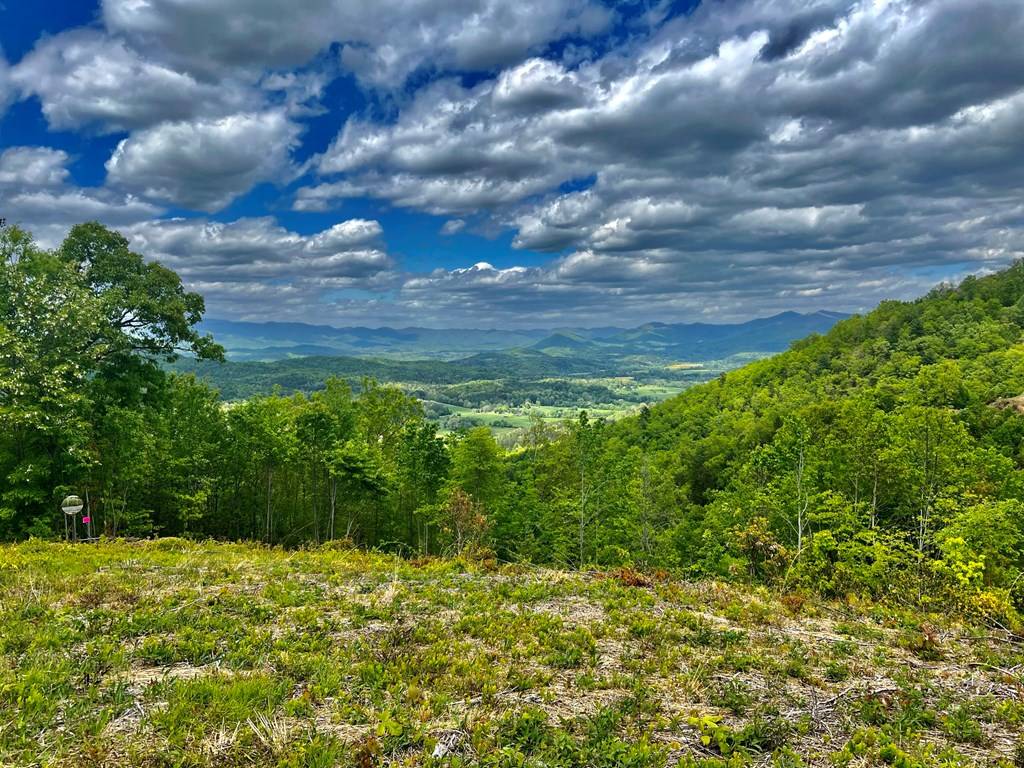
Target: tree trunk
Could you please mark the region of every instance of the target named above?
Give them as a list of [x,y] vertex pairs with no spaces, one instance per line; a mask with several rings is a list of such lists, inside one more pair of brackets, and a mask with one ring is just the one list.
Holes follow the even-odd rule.
[[271,543],[272,502],[272,477],[273,473],[272,468],[268,467],[267,472],[266,516],[266,522],[265,527],[267,544]]
[[336,478],[332,476],[330,480],[330,510],[329,533],[329,540],[334,540],[335,536],[336,503],[337,487]]

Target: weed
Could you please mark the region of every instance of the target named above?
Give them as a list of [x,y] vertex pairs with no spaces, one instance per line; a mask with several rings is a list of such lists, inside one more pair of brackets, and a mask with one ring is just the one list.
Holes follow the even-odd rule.
[[727,680],[720,685],[711,698],[711,703],[719,707],[725,708],[735,715],[742,716],[754,700],[747,686],[740,682],[732,680]]
[[[34,542],[0,547],[0,584],[8,597],[0,604],[0,765],[209,768],[232,765],[325,768],[332,765],[623,767],[739,768],[743,766],[973,765],[969,754],[993,753],[994,766],[1024,763],[1012,748],[1024,718],[1005,672],[1020,664],[1018,647],[985,640],[992,630],[949,627],[938,618],[869,603],[789,605],[767,592],[711,583],[693,584],[643,572],[645,587],[626,568],[601,577],[431,558],[413,562],[336,546],[290,552],[261,546],[174,541],[106,542],[80,547]],[[994,692],[984,699],[969,699],[962,682],[969,677]],[[906,655],[943,657],[942,669]],[[701,701],[714,710],[687,715]]]

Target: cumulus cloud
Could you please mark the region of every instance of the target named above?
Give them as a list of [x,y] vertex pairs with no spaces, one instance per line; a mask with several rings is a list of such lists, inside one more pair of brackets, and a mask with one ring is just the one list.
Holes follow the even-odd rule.
[[48,189],[25,190],[4,198],[4,210],[9,220],[25,225],[40,239],[48,244],[52,244],[55,238],[43,235],[51,233],[63,235],[73,223],[95,220],[116,227],[151,218],[162,213],[161,209],[131,196],[118,196],[101,189],[70,188],[52,190]]
[[393,121],[351,117],[319,162],[320,182],[298,191],[295,205],[328,208],[342,198],[365,194],[429,213],[465,216],[482,212],[514,231],[514,247],[556,254],[549,266],[492,275],[456,272],[418,277],[404,289],[422,306],[456,296],[451,307],[493,312],[518,304],[543,313],[544,298],[579,317],[588,313],[588,297],[603,298],[628,315],[635,293],[638,309],[670,317],[708,306],[720,313],[732,300],[752,311],[810,305],[862,309],[881,296],[917,290],[937,274],[1001,263],[1024,254],[1018,228],[1023,178],[1016,172],[1024,156],[1024,49],[1014,42],[1024,35],[1024,6],[1009,0],[909,2],[754,0],[701,5],[693,14],[671,20],[644,41],[633,41],[576,64],[534,58],[510,67],[494,78],[468,86],[445,80],[420,90]]
[[396,280],[395,263],[381,243],[382,228],[377,221],[356,219],[341,222],[313,235],[302,235],[282,227],[272,217],[253,217],[227,222],[179,218],[141,222],[123,230],[135,249],[170,266],[180,273],[191,287],[207,293],[211,308],[220,314],[243,316],[254,312],[257,319],[265,319],[270,307],[275,317],[288,316],[310,320],[332,314],[325,304],[329,293],[341,290],[380,291],[390,288]]
[[556,65],[529,62],[495,80],[468,89],[448,80],[422,90],[393,126],[351,118],[319,162],[322,174],[346,174],[346,187],[334,187],[383,197],[403,206],[418,207],[435,212],[459,212],[511,203],[618,165],[642,163],[687,168],[720,169],[725,159],[762,137],[765,130],[744,89],[743,74],[757,66],[757,56],[766,38],[762,32],[747,39],[727,41],[718,52],[698,61],[672,66],[670,53],[656,46],[638,57],[631,70],[609,78],[604,61],[570,71]]
[[216,119],[164,123],[136,133],[121,141],[106,165],[110,183],[155,199],[188,208],[212,211],[225,207],[236,197],[262,181],[285,182],[295,174],[290,158],[290,151],[297,143],[300,130],[281,110],[258,113],[247,113]]
[[134,245],[151,257],[163,260],[189,277],[208,279],[231,276],[244,282],[260,278],[309,278],[313,276],[336,278],[364,278],[392,268],[394,263],[379,243],[382,229],[377,221],[354,219],[336,224],[326,230],[307,236],[287,230],[270,217],[241,218],[230,223],[180,218],[140,223],[126,230]]
[[382,235],[383,229],[377,220],[352,219],[336,224],[311,238],[307,243],[307,250],[319,253],[342,251],[374,242]]
[[69,173],[66,167],[69,158],[66,152],[45,147],[11,147],[0,153],[0,186],[46,187],[54,187],[62,185],[68,179]]
[[[121,222],[139,243],[179,267],[226,312],[250,313],[279,286],[283,315],[392,321],[530,324],[744,316],[791,308],[864,309],[883,297],[913,295],[939,277],[998,266],[1024,254],[1024,176],[1024,4],[1013,0],[728,0],[673,15],[667,2],[646,10],[590,0],[509,3],[498,0],[415,1],[313,0],[282,14],[277,4],[242,0],[102,0],[103,25],[42,39],[9,73],[0,56],[0,110],[7,90],[37,97],[50,127],[127,133],[107,163],[108,183],[101,189],[74,187],[63,151],[18,146],[0,154],[0,198],[4,207],[55,231],[71,215]],[[305,236],[258,215],[223,224],[202,219],[151,221],[164,205],[216,212],[260,183],[290,184],[299,178],[291,208],[322,214],[362,199],[443,217],[438,233],[508,233],[527,266],[512,266],[500,247],[476,265],[403,275],[386,251],[379,223],[354,218]],[[357,76],[366,107],[326,102],[327,86],[342,68]],[[304,121],[331,109],[339,127],[330,143],[302,146]]]
[[192,76],[147,59],[123,41],[93,29],[79,29],[44,38],[13,68],[11,79],[24,96],[38,96],[46,119],[52,128],[65,130],[92,124],[106,131],[118,131],[150,126],[161,121],[186,119],[199,115],[221,115],[242,109],[255,101],[254,94],[237,82],[203,83]]
[[211,0],[183,2],[175,0],[103,0],[103,18],[108,28],[131,39],[140,48],[157,47],[180,67],[205,75],[238,69],[287,68],[302,65],[331,44],[341,44],[341,63],[367,83],[390,87],[400,84],[409,74],[423,67],[434,69],[486,70],[510,64],[553,41],[572,35],[591,35],[606,28],[612,15],[601,3],[584,0],[552,0],[509,3],[498,0],[419,0],[414,3],[384,0],[314,0],[294,5],[284,14],[276,3],[241,0]]
[[120,194],[104,188],[85,188],[72,185],[67,165],[71,158],[64,151],[45,147],[11,147],[0,153],[0,210],[9,223],[17,224],[31,231],[39,243],[45,247],[52,247],[59,243],[73,224],[93,220],[116,227],[134,224],[161,215],[164,210],[130,195]]
[[517,67],[502,72],[495,84],[493,91],[493,102],[496,107],[520,111],[544,110],[560,107],[567,107],[583,104],[584,90],[561,64],[547,60],[534,58]]

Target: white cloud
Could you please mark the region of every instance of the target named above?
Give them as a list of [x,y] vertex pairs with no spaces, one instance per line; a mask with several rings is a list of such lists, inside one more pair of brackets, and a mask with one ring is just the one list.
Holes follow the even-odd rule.
[[120,39],[109,37],[97,29],[77,29],[42,39],[12,70],[11,78],[24,96],[39,96],[44,115],[52,128],[64,130],[95,124],[107,132],[146,127],[165,120],[180,120],[202,115],[220,115],[242,110],[257,103],[256,93],[236,82],[203,83],[192,76],[147,59]]
[[383,229],[377,220],[352,219],[334,225],[327,230],[319,233],[306,242],[306,250],[313,253],[329,253],[341,251],[368,244],[378,239],[383,234]]
[[257,113],[240,114],[218,119],[166,123],[135,133],[120,143],[106,165],[110,183],[155,199],[198,210],[219,210],[260,182],[269,181],[279,183],[288,181],[295,173],[289,157],[291,149],[297,144],[300,129],[280,110]]
[[758,208],[741,212],[732,217],[730,221],[733,225],[747,229],[753,232],[768,235],[773,233],[796,234],[833,233],[865,222],[862,205],[830,205],[828,206],[813,206],[783,209],[774,206]]
[[381,227],[377,221],[357,219],[341,222],[315,235],[305,236],[286,229],[270,217],[241,218],[229,223],[179,218],[140,223],[125,230],[134,246],[151,258],[158,258],[177,270],[189,280],[231,280],[243,283],[273,278],[290,282],[309,280],[314,277],[365,280],[391,269],[394,263],[380,245]]
[[70,159],[65,151],[42,147],[22,147],[10,147],[0,154],[0,186],[43,187],[54,187],[62,185],[68,178],[69,174],[66,165]]
[[595,33],[606,28],[612,15],[599,3],[586,0],[529,0],[512,4],[499,0],[418,0],[412,3],[395,0],[311,0],[291,6],[285,14],[278,3],[243,0],[205,0],[201,2],[181,2],[177,0],[103,0],[103,17],[108,28],[129,38],[141,49],[157,48],[178,66],[205,75],[248,69],[299,67],[333,43],[342,43],[341,62],[365,82],[388,87],[400,85],[409,74],[422,67],[485,70],[514,63],[548,43],[570,35]]
[[534,58],[517,67],[502,72],[497,79],[492,95],[495,105],[503,108],[522,110],[545,110],[557,107],[573,106],[583,102],[584,91],[571,74],[557,62]]
[[174,268],[191,288],[204,293],[211,316],[248,317],[263,321],[271,311],[275,319],[290,318],[318,322],[335,318],[335,292],[350,289],[374,293],[392,288],[397,279],[394,261],[379,242],[383,230],[377,221],[356,219],[341,222],[313,235],[302,235],[281,226],[271,217],[241,218],[228,223],[180,218],[142,222],[123,230],[135,249]]
[[394,173],[390,174],[377,173],[350,180],[299,188],[293,208],[300,211],[327,211],[335,207],[340,200],[359,197],[384,196],[398,206],[421,209],[437,215],[444,215],[500,206],[514,203],[532,194],[539,194],[550,188],[550,180],[535,178],[511,180],[473,176],[467,178],[443,177],[425,179],[413,174]]
[[4,199],[4,210],[10,220],[23,224],[39,236],[41,225],[52,225],[65,231],[73,224],[94,220],[116,227],[156,216],[162,213],[161,209],[131,196],[115,196],[101,189],[75,188],[71,189],[26,191],[19,192]]
[[[741,0],[705,4],[666,20],[667,3],[609,30],[612,5],[589,0],[510,3],[497,0],[310,0],[284,12],[265,0],[103,0],[103,28],[86,28],[43,39],[10,71],[0,56],[0,111],[11,89],[35,95],[51,128],[128,132],[108,161],[106,188],[74,187],[64,151],[20,146],[0,154],[2,214],[40,226],[49,242],[73,221],[94,217],[128,227],[137,241],[211,291],[211,306],[252,314],[280,286],[283,314],[291,317],[408,318],[450,323],[607,321],[608,314],[639,320],[737,312],[758,314],[794,306],[857,309],[885,296],[917,291],[937,274],[961,272],[972,263],[990,268],[1024,253],[1024,177],[1024,6],[1017,0]],[[263,182],[289,184],[308,168],[317,171],[294,195],[293,210],[327,212],[349,199],[372,197],[397,207],[445,216],[440,234],[512,232],[513,247],[552,254],[541,266],[508,266],[500,248],[484,248],[490,263],[402,276],[383,246],[379,223],[353,218],[311,235],[297,234],[264,217],[218,223],[196,218],[157,222],[163,204],[214,212]],[[301,147],[303,121],[329,108],[348,115],[329,147],[304,166],[294,160],[324,147]],[[343,66],[356,74],[364,90],[366,109],[326,102],[327,86]]]
[[28,229],[43,247],[55,247],[74,224],[92,220],[116,227],[134,224],[161,215],[164,210],[131,195],[121,194],[105,188],[73,186],[67,167],[70,158],[64,151],[45,147],[11,147],[0,153],[0,212],[9,222]]
[[[677,17],[645,41],[631,42],[577,64],[532,58],[472,86],[444,80],[419,90],[393,119],[351,118],[319,162],[320,182],[297,192],[296,207],[329,209],[337,199],[367,195],[434,214],[478,215],[515,230],[514,247],[566,254],[544,268],[508,273],[473,285],[503,285],[502,295],[527,307],[544,307],[543,297],[558,296],[566,313],[585,314],[589,295],[614,297],[615,312],[629,312],[634,293],[640,308],[665,315],[693,310],[692,297],[716,295],[716,312],[733,297],[750,310],[777,308],[794,299],[847,308],[888,291],[909,291],[927,282],[901,278],[899,272],[923,267],[960,270],[964,261],[1006,262],[1021,253],[1019,198],[1024,181],[1016,171],[1024,159],[1024,50],[1012,40],[1024,35],[1024,6],[1008,0],[909,2],[752,0],[728,4],[702,4],[692,15]],[[459,311],[503,306],[503,299],[483,292],[479,303],[463,291],[464,273],[454,271],[409,282],[420,308],[452,294]],[[866,278],[878,290],[850,290]]]

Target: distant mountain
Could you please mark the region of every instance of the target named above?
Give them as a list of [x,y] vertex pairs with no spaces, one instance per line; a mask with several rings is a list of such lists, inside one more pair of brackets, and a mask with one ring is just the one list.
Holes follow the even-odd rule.
[[814,333],[825,333],[837,322],[849,315],[835,312],[821,311],[807,314],[786,312],[737,324],[710,324],[702,323],[680,324],[651,323],[601,339],[604,344],[618,348],[625,354],[652,355],[690,360],[701,360],[722,358],[745,352],[770,353],[785,350],[791,342]]
[[336,356],[398,360],[455,360],[481,353],[526,349],[553,357],[633,357],[693,361],[719,359],[743,353],[770,353],[784,350],[793,340],[815,333],[824,333],[846,314],[822,311],[806,314],[789,312],[736,324],[685,323],[681,324],[649,323],[629,330],[617,327],[507,330],[489,329],[458,329],[337,327],[285,322],[244,322],[212,319],[203,321],[201,329],[214,335],[233,361],[270,361],[309,356]]
[[226,349],[230,360],[268,361],[308,355],[350,356],[401,359],[453,359],[477,352],[529,346],[550,333],[546,330],[511,331],[488,329],[457,329],[337,327],[286,322],[243,322],[208,318],[201,323],[200,330],[212,334]]
[[[215,385],[229,401],[280,388],[286,392],[317,390],[332,376],[344,378],[357,385],[363,377],[411,385],[434,392],[438,387],[475,382],[503,382],[517,384],[561,378],[624,376],[689,383],[706,378],[709,370],[733,368],[752,358],[786,349],[795,339],[827,331],[845,315],[828,312],[805,314],[790,312],[737,324],[679,324],[649,323],[636,328],[569,329],[528,331],[336,328],[295,323],[240,323],[214,320],[204,323],[204,329],[226,346],[230,362],[223,364],[182,359],[173,365],[175,370],[193,372]],[[674,366],[686,362],[696,366]]]
[[601,349],[600,345],[585,338],[577,333],[565,331],[554,333],[535,343],[530,348],[548,355],[557,356],[564,356],[577,354],[582,351],[592,351]]

